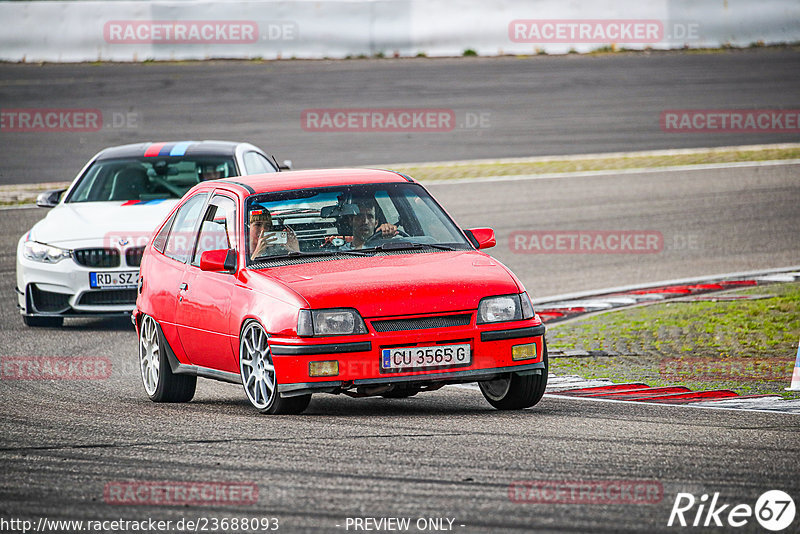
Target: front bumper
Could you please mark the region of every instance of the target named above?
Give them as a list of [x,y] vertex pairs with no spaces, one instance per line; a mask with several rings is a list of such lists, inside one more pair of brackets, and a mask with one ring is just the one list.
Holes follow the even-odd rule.
[[79,265],[71,259],[66,259],[54,264],[48,264],[31,261],[17,254],[17,288],[18,307],[23,315],[39,315],[68,317],[73,316],[98,315],[118,316],[129,314],[135,308],[136,288],[93,289],[90,285],[90,273],[95,272],[109,273],[138,271],[137,267],[122,266],[118,268],[90,268]]
[[[369,334],[331,343],[329,337],[326,343],[297,343],[298,340],[271,338],[270,347],[277,374],[278,387],[283,397],[319,392],[335,393],[355,389],[362,390],[381,386],[416,387],[440,383],[458,383],[490,380],[506,373],[547,373],[544,358],[544,325],[537,319],[503,324],[475,326],[473,317],[472,325],[462,328],[446,328],[435,331],[410,331],[379,334],[373,331]],[[456,367],[423,368],[401,372],[387,372],[380,368],[380,356],[382,348],[445,345],[458,343],[470,343],[472,358],[469,364]],[[331,377],[310,377],[309,362],[338,361],[338,375]],[[525,344],[536,344],[536,357],[517,361],[512,360],[512,347]]]

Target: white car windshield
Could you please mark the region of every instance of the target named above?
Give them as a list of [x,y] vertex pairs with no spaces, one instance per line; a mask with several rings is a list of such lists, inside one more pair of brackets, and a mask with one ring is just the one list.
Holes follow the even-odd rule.
[[248,200],[245,233],[248,237],[248,259],[258,262],[280,257],[314,255],[333,253],[368,254],[380,251],[419,248],[453,250],[466,250],[472,248],[462,233],[424,188],[415,183],[391,183],[315,188],[258,195],[253,196]]
[[132,201],[142,201],[173,198],[181,198],[191,187],[205,180],[224,178],[237,175],[236,169],[233,159],[227,156],[219,157],[204,156],[195,158],[170,158],[166,159],[144,158],[133,158],[102,160],[96,161],[84,174],[65,202]]

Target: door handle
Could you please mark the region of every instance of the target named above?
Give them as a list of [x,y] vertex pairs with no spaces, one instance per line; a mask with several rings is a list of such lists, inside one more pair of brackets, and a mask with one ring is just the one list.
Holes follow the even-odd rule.
[[184,291],[188,289],[188,284],[185,282],[184,282],[180,284],[179,289],[179,290]]

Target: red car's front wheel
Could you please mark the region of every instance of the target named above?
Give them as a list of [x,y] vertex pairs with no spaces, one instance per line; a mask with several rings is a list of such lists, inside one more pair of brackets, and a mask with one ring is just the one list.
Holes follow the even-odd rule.
[[519,410],[533,406],[541,400],[546,388],[548,376],[547,348],[545,343],[543,350],[543,360],[545,367],[539,375],[531,374],[522,375],[514,373],[510,373],[494,380],[484,381],[478,383],[481,391],[486,399],[491,405],[500,410]]
[[251,320],[243,328],[240,339],[240,372],[244,389],[250,403],[262,413],[271,414],[299,414],[307,407],[312,395],[304,395],[293,397],[281,397],[278,388],[274,363],[271,356],[268,337],[262,326],[257,321]]

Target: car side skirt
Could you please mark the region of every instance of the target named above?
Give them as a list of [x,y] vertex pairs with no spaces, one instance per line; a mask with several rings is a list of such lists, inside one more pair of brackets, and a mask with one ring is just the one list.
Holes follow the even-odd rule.
[[241,384],[241,377],[239,374],[187,364],[180,363],[162,331],[160,324],[156,321],[159,336],[166,350],[167,357],[171,370],[175,374],[193,375],[199,377],[237,384]]

